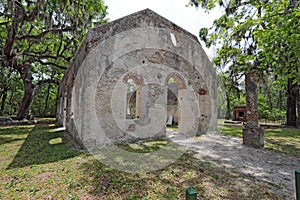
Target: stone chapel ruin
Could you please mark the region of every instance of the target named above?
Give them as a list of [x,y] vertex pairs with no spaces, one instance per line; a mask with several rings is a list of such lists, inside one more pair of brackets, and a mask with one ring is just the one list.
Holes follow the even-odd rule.
[[[216,130],[216,75],[211,63],[202,48],[196,37],[180,27],[150,10],[147,9],[89,30],[60,84],[58,97],[57,120],[59,124],[64,126],[73,138],[81,144],[103,145],[110,142],[118,142],[161,137],[166,135],[166,124],[170,117],[176,118],[178,125],[178,134],[189,135],[197,135]],[[175,87],[176,91],[170,96],[171,87]],[[172,98],[172,103],[167,104]]]

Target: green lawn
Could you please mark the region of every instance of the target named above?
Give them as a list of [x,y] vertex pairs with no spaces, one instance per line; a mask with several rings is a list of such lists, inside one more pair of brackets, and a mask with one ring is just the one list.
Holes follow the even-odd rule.
[[[210,163],[206,162],[201,162],[195,159],[192,152],[187,153],[182,156],[174,163],[161,170],[150,173],[132,174],[112,169],[82,151],[77,151],[71,147],[72,143],[66,139],[64,131],[60,128],[55,126],[53,122],[49,123],[43,122],[44,123],[28,126],[0,127],[0,199],[121,199],[185,199],[185,189],[190,186],[195,187],[199,199],[280,199],[276,195],[270,192],[270,187],[275,187],[263,182],[260,182],[247,176],[241,175]],[[157,142],[153,141],[140,144],[122,144],[122,148],[138,152],[144,152],[155,151],[169,142],[161,140]]]
[[[265,149],[273,150],[300,157],[300,129],[292,128],[264,128]],[[240,137],[242,137],[242,133],[243,125],[241,124],[221,124],[223,125],[219,127],[219,132],[224,133],[222,134]]]

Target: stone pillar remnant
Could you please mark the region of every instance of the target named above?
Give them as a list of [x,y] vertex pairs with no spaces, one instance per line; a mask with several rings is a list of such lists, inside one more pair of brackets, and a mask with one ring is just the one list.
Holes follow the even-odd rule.
[[243,144],[245,145],[259,148],[264,146],[264,130],[259,126],[258,119],[258,112],[257,91],[256,74],[253,72],[246,74],[245,80],[246,98],[246,120],[247,122],[245,127],[243,130]]

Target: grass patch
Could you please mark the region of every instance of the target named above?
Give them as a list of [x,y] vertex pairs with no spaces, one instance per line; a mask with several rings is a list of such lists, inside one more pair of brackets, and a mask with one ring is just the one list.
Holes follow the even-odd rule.
[[134,143],[121,143],[117,144],[117,146],[126,151],[140,153],[149,153],[160,149],[163,148],[167,147],[168,143],[169,145],[169,140],[163,139],[165,140],[142,141],[144,142]]
[[[95,159],[81,167],[88,176],[90,181],[89,185],[97,186],[90,191],[92,196],[101,197],[105,199],[185,199],[185,189],[190,186],[195,187],[199,199],[280,199],[277,196],[269,192],[268,187],[265,183],[259,182],[249,177],[239,175],[239,174],[225,172],[224,170],[210,163],[201,162],[195,159],[191,153],[186,153],[174,163],[166,167],[165,169],[150,173],[132,174],[111,169]],[[81,181],[86,183],[87,178]]]
[[218,131],[224,134],[225,135],[233,136],[238,137],[242,137],[242,132],[243,126],[241,125],[223,125]]
[[167,129],[175,130],[173,131],[178,131],[178,125],[169,125],[168,124]]
[[265,132],[265,140],[266,148],[269,149],[281,152],[299,157],[300,155],[300,129],[290,128],[279,128],[277,129],[266,129]]
[[[269,191],[271,186],[266,183],[258,181],[247,176],[225,171],[225,169],[208,162],[202,162],[194,158],[192,152],[182,155],[177,161],[163,169],[149,173],[132,174],[112,169],[85,153],[79,152],[70,148],[70,143],[66,138],[63,130],[51,123],[44,123],[30,126],[22,126],[0,127],[0,199],[122,199],[185,199],[185,189],[190,186],[195,187],[199,199],[279,199],[279,197]],[[135,144],[122,144],[119,146],[125,150],[141,153],[155,151],[166,146],[169,141],[163,140],[152,141]]]
[[[299,157],[300,153],[300,129],[292,128],[264,128],[265,149],[273,150],[284,153]],[[221,127],[220,125],[219,131],[225,135],[235,136],[238,137],[242,137],[242,133],[243,125],[239,124],[240,125],[230,124],[225,124]]]

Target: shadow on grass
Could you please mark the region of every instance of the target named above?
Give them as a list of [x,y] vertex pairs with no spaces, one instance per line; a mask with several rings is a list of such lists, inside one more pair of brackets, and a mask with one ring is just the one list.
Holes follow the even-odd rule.
[[299,157],[300,153],[300,145],[298,142],[294,141],[287,141],[283,139],[284,140],[276,139],[267,139],[269,138],[265,139],[265,144],[266,142],[265,149],[275,150],[273,151],[282,152],[291,155],[296,156],[294,157]]
[[287,137],[300,139],[300,129],[294,128],[281,128],[279,129],[265,129],[265,134],[269,136],[276,137]]
[[295,129],[285,128],[285,129],[265,130],[265,144],[266,142],[265,148],[292,155],[296,157],[299,157],[300,153],[300,129]]
[[[75,151],[70,149],[66,144],[64,137],[64,130],[60,130],[62,129],[51,124],[47,123],[45,124],[36,124],[33,129],[29,132],[27,137],[16,155],[11,163],[9,164],[8,169],[12,168],[16,168],[28,166],[48,163],[55,162],[61,160],[71,158],[80,155],[80,152]],[[14,140],[12,138],[5,142],[10,142]],[[14,126],[13,129],[17,129]],[[20,131],[20,127],[19,130],[14,131]]]
[[17,141],[24,140],[20,138],[8,137],[1,137],[0,135],[0,145],[5,144],[12,143]]
[[117,146],[122,149],[129,152],[142,153],[149,153],[158,150],[162,148],[165,148],[169,143],[169,141],[165,139],[166,140],[157,140],[145,142],[139,144],[133,143],[118,143]]
[[[81,165],[81,168],[87,176],[86,175],[87,180],[82,180],[82,183],[89,181],[89,185],[93,185],[93,189],[89,191],[93,198],[116,199],[176,199],[178,198],[183,199],[185,194],[185,189],[191,185],[195,186],[198,190],[204,176],[201,166],[198,166],[195,169],[191,168],[191,162],[185,162],[189,155],[184,155],[174,164],[169,165],[164,169],[152,172],[134,174],[112,169],[110,167],[103,164],[99,161],[95,159]],[[190,170],[197,170],[198,177],[188,178],[184,177]],[[144,151],[145,152],[149,151],[147,147]]]
[[[211,163],[201,162],[195,159],[192,154],[188,153],[181,156],[177,161],[163,169],[152,172],[133,174],[112,169],[95,159],[81,165],[80,168],[86,176],[79,184],[80,186],[89,185],[93,188],[89,191],[91,199],[178,199],[185,199],[185,190],[192,185],[198,193],[198,199],[216,199],[220,198],[225,199],[277,199],[275,195],[271,194],[266,187],[262,187],[262,184],[244,180],[249,178],[248,177],[232,174],[227,172],[223,169]],[[248,188],[244,191],[240,188]]]
[[17,136],[25,134],[29,134],[33,127],[33,125],[28,125],[26,126],[1,126],[0,132],[0,136],[4,136],[8,135]]

